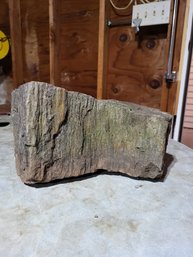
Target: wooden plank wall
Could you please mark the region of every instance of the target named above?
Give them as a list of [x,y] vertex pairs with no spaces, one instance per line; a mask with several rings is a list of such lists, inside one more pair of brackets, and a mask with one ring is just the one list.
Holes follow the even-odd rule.
[[[86,0],[41,0],[37,1],[33,0],[9,0],[10,8],[10,24],[12,28],[12,44],[14,79],[15,86],[27,81],[36,80],[50,82],[67,89],[81,92],[102,98],[110,98],[129,101],[157,108],[174,113],[173,108],[175,103],[176,89],[176,84],[169,86],[164,82],[164,74],[166,70],[167,62],[167,56],[171,24],[168,26],[153,26],[142,28],[139,35],[135,34],[134,29],[129,26],[125,26],[108,29],[106,26],[106,19],[127,19],[131,18],[131,8],[122,12],[115,11],[110,5],[108,0],[94,0],[90,1]],[[181,43],[181,37],[183,26],[183,19],[185,10],[186,0],[180,0],[177,36],[175,47],[174,68],[178,71]],[[128,0],[114,0],[115,4],[120,5],[128,4]],[[99,26],[99,2],[100,4],[100,29]],[[8,2],[5,0],[0,1],[0,8],[3,1]],[[102,14],[101,9],[105,9]]]
[[[164,51],[161,49],[165,48],[165,41],[166,35],[163,35],[163,38],[160,38],[158,33],[151,31],[151,28],[145,31],[144,28],[141,28],[139,34],[135,34],[135,30],[130,26],[120,27],[110,28],[109,33],[109,59],[107,79],[106,98],[110,98],[138,103],[149,106],[159,108],[161,96],[161,88],[163,76],[161,74],[160,70],[163,70],[164,62]],[[127,11],[118,11],[111,7],[110,19],[114,20],[119,19],[131,19],[132,5]],[[127,4],[119,1],[113,1],[118,6],[123,6]]]
[[192,58],[190,72],[188,87],[188,92],[187,96],[186,105],[184,121],[183,127],[185,128],[189,128],[193,129],[193,55]]
[[23,64],[23,81],[26,82],[34,80],[49,82],[50,78],[49,71],[49,4],[48,0],[37,0],[39,1],[31,0],[21,0],[21,15],[22,37],[22,42]]
[[[53,27],[51,32],[54,36],[57,43],[57,47],[60,51],[57,62],[50,66],[57,67],[58,71],[58,74],[56,83],[68,90],[78,91],[81,92],[96,96],[97,72],[98,41],[98,26],[99,4],[98,0],[94,0],[90,1],[86,0],[78,1],[80,0],[65,0],[67,1],[54,0],[60,2],[60,9],[58,7],[56,2],[54,7],[59,9],[59,12],[52,10],[51,17],[59,25],[59,32],[55,32]],[[57,51],[56,47],[52,48],[50,50]],[[58,29],[56,25],[55,29]],[[51,53],[52,57],[53,53]]]
[[[171,16],[169,25],[143,27],[140,30],[139,35],[135,34],[134,29],[129,26],[110,28],[109,31],[109,54],[107,78],[107,84],[104,92],[104,97],[133,102],[167,111],[173,112],[172,108],[175,100],[176,86],[175,84],[169,86],[164,82],[164,77],[167,67],[167,62],[169,43],[171,28]],[[182,33],[183,25],[183,16],[185,11],[184,0],[179,0],[179,13],[178,26],[175,49],[174,68],[178,71],[179,63],[179,56],[181,45],[181,41],[180,34]],[[111,7],[110,19],[130,19],[132,11],[132,5],[127,11],[118,11]],[[114,1],[114,3],[119,6],[123,6],[129,1]],[[171,3],[171,13],[173,6]]]
[[108,71],[108,80],[106,92],[106,97],[116,99],[134,102],[140,104],[157,108],[160,108],[161,100],[161,95],[164,72],[165,72],[165,54],[164,49],[166,49],[166,39],[167,31],[163,31],[161,27],[157,28],[157,32],[148,30],[148,31],[141,30],[141,38],[136,39],[137,36],[132,28],[117,28],[111,29],[110,34],[109,62]]
[[22,43],[22,36],[21,17],[21,5],[20,0],[17,1],[13,0],[9,0],[9,10],[11,38],[11,48],[12,54],[13,74],[13,87],[15,88],[22,84],[24,82],[23,77],[23,62]]
[[33,0],[9,0],[9,7],[10,21],[11,31],[12,51],[12,55],[14,79],[14,86],[16,87],[23,83],[33,80],[37,80],[42,81],[49,82],[49,25],[48,0],[41,0],[37,1]]
[[60,1],[50,0],[49,1],[49,24],[50,44],[50,83],[54,84],[55,85],[60,85],[60,67],[59,69],[60,61],[59,63],[60,55],[60,20],[58,16],[59,13],[60,15]]
[[86,0],[73,0],[73,6],[72,4],[72,0],[62,1],[61,12],[61,45],[64,47],[61,47],[61,61],[60,65],[61,69],[61,84],[65,87],[70,90],[78,91],[92,95],[96,97],[97,71],[98,41],[98,25],[99,5],[98,0],[94,0],[90,1]]

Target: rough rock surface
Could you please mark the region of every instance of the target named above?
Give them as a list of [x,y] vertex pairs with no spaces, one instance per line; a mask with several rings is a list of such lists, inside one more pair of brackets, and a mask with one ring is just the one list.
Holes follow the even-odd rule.
[[87,95],[75,92],[70,92],[52,85],[40,82],[31,82],[21,86],[12,93],[12,115],[15,144],[15,152],[17,172],[22,181],[29,184],[47,182],[58,179],[83,175],[87,173],[93,173],[101,169],[111,172],[119,172],[127,174],[130,176],[153,179],[162,176],[163,170],[163,162],[171,120],[171,116],[167,114],[150,108],[144,107],[129,103],[112,100],[99,100]]

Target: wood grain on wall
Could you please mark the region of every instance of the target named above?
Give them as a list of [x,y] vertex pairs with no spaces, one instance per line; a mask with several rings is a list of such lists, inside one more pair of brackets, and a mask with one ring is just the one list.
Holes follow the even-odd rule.
[[[129,26],[123,26],[109,29],[105,28],[105,22],[100,22],[103,27],[105,42],[101,42],[102,37],[98,38],[99,24],[99,0],[67,0],[63,1],[57,0],[41,0],[37,1],[33,0],[9,0],[12,4],[20,3],[17,22],[21,29],[20,37],[17,37],[18,31],[15,29],[17,25],[12,18],[13,31],[12,32],[14,42],[19,42],[14,45],[16,55],[21,57],[15,59],[16,67],[21,72],[14,72],[19,81],[26,82],[32,80],[36,80],[48,82],[51,81],[67,89],[81,92],[96,96],[97,90],[97,75],[100,80],[100,94],[103,93],[103,97],[133,102],[161,109],[173,113],[176,96],[176,83],[169,86],[164,82],[164,76],[167,66],[167,55],[170,37],[171,21],[170,25],[158,26],[150,26],[141,28],[140,33],[136,34],[134,29]],[[179,0],[179,7],[178,22],[173,69],[178,71],[184,15],[186,4],[186,0]],[[132,5],[128,10],[119,12],[110,7],[108,0],[106,0],[104,7],[106,8],[108,3],[109,10],[105,13],[107,19],[131,19]],[[98,43],[106,48],[103,52],[104,66],[101,67],[97,60],[101,53],[101,48],[98,52]],[[125,6],[129,0],[113,0],[118,5]],[[21,54],[16,50],[21,48]],[[101,76],[101,72],[103,72],[105,79]],[[50,14],[49,11],[49,2],[50,4]],[[17,9],[12,8],[13,12]],[[97,64],[99,68],[97,72]]]
[[59,13],[61,8],[60,1],[50,0],[49,1],[49,33],[50,61],[50,83],[56,85],[60,85],[60,65],[59,61],[60,57],[60,20],[58,16]]
[[21,15],[22,37],[23,66],[24,82],[29,82],[27,81],[35,80],[49,82],[49,7],[48,0],[37,0],[39,1],[31,0],[21,0]]
[[133,28],[129,27],[124,28],[114,28],[110,30],[109,55],[108,77],[108,81],[106,95],[107,98],[111,98],[134,102],[140,104],[157,108],[160,108],[161,94],[165,64],[164,51],[166,44],[166,31],[160,27],[152,30],[146,30],[142,28],[140,34],[136,35]]
[[[107,82],[104,97],[133,102],[151,107],[160,108],[161,104],[162,85],[163,85],[164,76],[166,61],[165,54],[165,50],[167,46],[167,39],[168,27],[167,25],[161,26],[155,26],[141,27],[138,34],[135,33],[135,29],[129,25],[127,26],[121,26],[109,29],[109,39],[108,46],[109,44]],[[131,20],[132,12],[132,4],[128,9],[121,11],[115,10],[112,6],[109,19],[114,20]],[[119,6],[125,6],[129,1],[118,1],[118,0],[114,3]]]
[[13,80],[14,88],[18,87],[18,86],[24,82],[23,73],[23,66],[24,68],[23,60],[22,41],[22,36],[21,17],[21,1],[9,0],[9,10],[10,24],[11,44],[13,73]]
[[[109,54],[107,78],[107,83],[104,97],[133,102],[144,105],[164,110],[173,113],[173,108],[175,103],[176,91],[176,84],[173,83],[168,86],[165,82],[164,77],[167,67],[168,52],[171,30],[172,15],[170,16],[170,25],[153,26],[141,27],[139,33],[135,34],[134,28],[130,26],[111,28],[109,34]],[[179,65],[179,60],[181,45],[181,40],[180,36],[183,30],[183,18],[185,10],[185,0],[179,0],[179,9],[175,50],[173,70],[178,71]],[[112,7],[110,19],[131,19],[132,6],[126,11],[117,11]],[[171,5],[171,14],[173,7],[173,2]],[[121,1],[115,2],[120,5]]]
[[61,10],[58,16],[60,20],[60,56],[58,61],[60,69],[60,80],[61,86],[69,90],[77,91],[85,93],[96,96],[97,72],[98,41],[98,14],[99,5],[98,0],[94,0],[90,1],[84,0],[81,1],[77,0],[67,0],[61,2]]

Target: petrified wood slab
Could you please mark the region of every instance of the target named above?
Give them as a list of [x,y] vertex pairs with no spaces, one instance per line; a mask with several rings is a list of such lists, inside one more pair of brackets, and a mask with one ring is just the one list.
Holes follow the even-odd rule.
[[148,178],[153,179],[162,176],[163,161],[165,153],[171,120],[171,116],[156,110],[129,103],[112,100],[99,100],[87,95],[75,92],[69,92],[64,89],[40,82],[30,82],[15,90],[12,95],[12,111],[13,127],[15,143],[15,155],[17,172],[23,182],[30,184],[35,183],[48,182],[52,180],[61,179],[69,177],[79,176],[88,173],[93,173],[100,169],[109,171],[125,173],[134,177]]

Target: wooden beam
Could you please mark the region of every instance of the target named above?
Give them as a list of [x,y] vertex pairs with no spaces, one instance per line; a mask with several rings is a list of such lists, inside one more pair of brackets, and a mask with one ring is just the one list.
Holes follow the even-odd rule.
[[[174,51],[173,64],[173,70],[176,71],[177,71],[178,77],[179,80],[180,77],[180,61],[182,60],[181,57],[181,51],[183,51],[183,43],[182,45],[183,39],[183,32],[186,27],[184,27],[184,24],[186,16],[186,6],[187,2],[183,0],[179,0],[179,10],[177,22],[176,36],[175,43]],[[169,92],[168,110],[167,111],[175,115],[177,110],[178,94],[178,89],[180,84],[178,80],[174,83],[170,91]]]
[[[170,20],[168,25],[167,38],[166,40],[165,55],[164,75],[163,73],[164,77],[167,70],[169,50],[170,44],[170,40],[172,25],[173,7],[173,1],[175,0],[172,0],[170,4]],[[168,103],[169,91],[171,87],[171,84],[168,84],[165,79],[166,78],[163,78],[162,86],[161,99],[160,106],[160,110],[164,112],[167,112],[168,108]]]
[[59,40],[60,32],[60,0],[49,0],[49,32],[50,38],[49,36],[50,44],[50,83],[60,86],[60,44]]
[[177,114],[178,105],[180,92],[180,88],[182,76],[183,70],[185,65],[184,64],[184,58],[183,58],[185,54],[186,48],[185,50],[186,43],[186,39],[188,31],[188,23],[190,4],[190,0],[188,0],[187,3],[185,13],[185,17],[183,29],[182,42],[181,53],[179,67],[178,79],[177,86],[176,99],[176,103],[174,113]]
[[[185,16],[186,5],[186,1],[182,0],[179,0],[178,16],[177,21],[176,35],[174,51],[173,62],[173,70],[178,72],[177,73],[181,72],[180,71],[180,62],[181,50],[183,50],[182,42],[182,38],[184,27],[184,22],[186,15]],[[170,83],[166,83],[165,80],[163,83],[161,99],[161,110],[172,114],[175,115],[176,113],[177,107],[176,109],[178,98],[178,94],[179,86],[180,82],[178,81]],[[167,61],[168,59],[168,55],[170,39],[171,31],[172,18],[173,8],[173,1],[172,0],[171,5],[171,11],[170,22],[167,37],[166,58]],[[167,70],[167,63],[166,61],[165,70]],[[178,74],[178,78],[179,80],[179,76]]]
[[99,26],[98,45],[98,65],[97,84],[97,98],[99,99],[103,99],[101,98],[105,97],[104,88],[106,88],[107,69],[107,65],[108,47],[107,48],[108,40],[108,32],[109,28],[107,26],[106,22],[108,17],[109,1],[107,0],[100,0],[99,3]]
[[9,0],[9,12],[10,24],[11,44],[12,57],[13,73],[13,83],[15,88],[22,84],[24,80],[23,77],[23,64],[22,45],[22,36],[21,21],[20,4],[20,0]]

